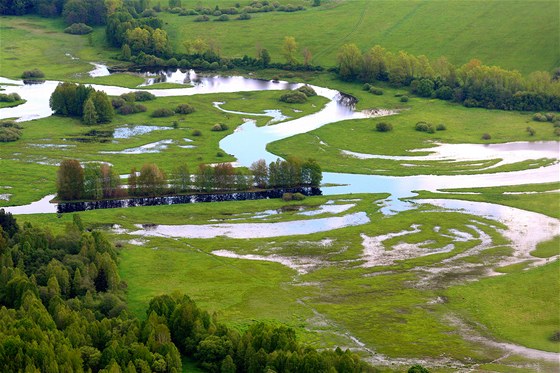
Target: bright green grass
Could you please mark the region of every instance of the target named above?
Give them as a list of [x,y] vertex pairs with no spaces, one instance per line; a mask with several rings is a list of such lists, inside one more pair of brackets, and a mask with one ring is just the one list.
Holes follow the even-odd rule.
[[97,27],[92,34],[80,36],[67,34],[63,32],[65,25],[61,19],[49,19],[32,16],[20,17],[12,17],[2,16],[0,20],[0,38],[2,42],[0,46],[0,76],[15,78],[20,78],[23,71],[38,68],[43,71],[48,80],[76,79],[87,76],[87,72],[94,68],[87,61],[96,61],[114,62],[111,57],[116,54],[116,50],[107,49],[104,28]]
[[84,76],[69,80],[74,81],[81,83],[97,84],[102,85],[119,86],[129,88],[137,88],[141,84],[145,82],[145,79],[137,75],[129,73],[116,73],[108,76],[96,77],[95,78]]
[[556,255],[560,254],[560,236],[556,236],[555,238],[549,241],[538,244],[536,250],[532,251],[531,254],[536,257],[547,258]]
[[[354,95],[359,99],[358,110],[385,108],[398,110],[397,114],[385,117],[344,121],[326,125],[318,129],[269,144],[268,150],[282,157],[290,155],[302,157],[313,157],[322,165],[324,170],[334,172],[367,173],[398,175],[425,174],[446,174],[509,171],[516,169],[533,168],[549,164],[549,160],[528,161],[487,170],[479,171],[482,167],[475,162],[399,161],[379,159],[361,159],[341,155],[341,149],[359,153],[389,155],[422,155],[427,153],[419,152],[411,153],[406,150],[430,148],[434,142],[451,143],[495,143],[519,141],[557,140],[550,123],[537,123],[532,121],[530,114],[524,113],[469,108],[439,100],[415,98],[404,104],[394,95],[401,91],[384,87],[384,96],[376,96],[361,90],[361,84],[337,83],[331,80],[328,75],[323,75],[311,81],[313,84],[326,85]],[[443,123],[448,129],[431,134],[415,131],[415,124],[421,120],[435,125]],[[393,125],[393,131],[383,133],[376,131],[375,127],[378,122],[387,122]],[[535,136],[530,137],[525,130],[528,125],[533,126],[537,132]],[[490,133],[492,138],[489,142],[481,138],[483,133]],[[484,167],[494,164],[497,160],[485,162]]]
[[523,271],[494,278],[484,279],[478,282],[450,289],[446,293],[449,297],[449,307],[472,321],[481,322],[493,335],[522,344],[526,346],[542,350],[560,352],[559,343],[548,340],[558,329],[560,324],[560,308],[557,300],[560,293],[560,262],[556,261],[545,266],[527,271]]
[[[182,44],[184,40],[200,37],[215,40],[219,44],[223,55],[241,57],[245,54],[254,56],[257,44],[269,50],[274,61],[283,62],[281,55],[282,42],[285,36],[294,36],[301,50],[305,47],[312,51],[314,64],[332,66],[336,64],[336,55],[340,46],[346,43],[354,43],[364,51],[378,44],[393,52],[404,50],[415,55],[427,55],[430,59],[445,55],[452,63],[463,64],[473,58],[481,59],[485,63],[528,73],[537,70],[551,70],[560,64],[560,43],[557,36],[559,6],[558,2],[545,0],[481,1],[373,1],[367,0],[325,1],[323,6],[314,9],[307,4],[304,12],[286,13],[277,12],[253,14],[250,21],[210,22],[196,23],[193,17],[183,17],[167,13],[160,13],[176,51],[184,52]],[[231,6],[236,2],[206,1],[204,7]],[[183,1],[183,8],[194,8],[199,2],[195,0]],[[300,51],[299,60],[303,60]]]
[[144,89],[148,88],[149,89],[161,89],[180,88],[185,88],[192,87],[192,85],[188,84],[170,83],[164,82],[162,83],[158,83],[151,85],[147,87],[143,87]]

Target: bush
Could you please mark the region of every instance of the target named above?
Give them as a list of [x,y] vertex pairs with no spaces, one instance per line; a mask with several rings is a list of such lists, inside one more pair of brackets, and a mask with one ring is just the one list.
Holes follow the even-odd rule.
[[251,19],[251,15],[247,13],[243,12],[245,13],[240,14],[237,18],[239,20],[249,20]]
[[134,92],[128,92],[130,93],[125,93],[120,95],[120,98],[126,101],[127,102],[135,102],[136,100],[136,96]]
[[197,137],[201,136],[202,134],[203,133],[199,130],[193,130],[191,134],[192,136]]
[[441,131],[446,130],[446,126],[443,124],[438,124],[436,127],[437,132],[438,131]]
[[295,201],[301,201],[305,199],[306,198],[304,194],[297,192],[299,193],[295,193],[292,195],[292,199]]
[[11,102],[20,101],[21,99],[21,98],[18,93],[2,94],[0,92],[0,102]]
[[365,83],[362,88],[364,91],[368,91],[370,90],[372,86],[368,83]]
[[436,90],[435,94],[438,99],[445,100],[450,100],[453,98],[454,92],[452,88],[448,86],[443,86]]
[[485,140],[489,140],[491,139],[491,135],[487,133],[485,133],[482,135],[482,139]]
[[141,14],[142,17],[156,17],[157,15],[157,13],[152,9],[145,9]]
[[178,14],[182,12],[184,10],[180,7],[175,7],[171,9],[169,9],[169,12],[173,14]]
[[376,130],[379,132],[388,132],[392,130],[393,128],[392,124],[384,122],[380,122],[376,124]]
[[526,128],[526,132],[528,132],[529,136],[534,136],[536,133],[535,129],[529,126]]
[[539,122],[546,122],[548,120],[546,116],[541,113],[535,113],[533,116],[533,120]]
[[117,109],[121,107],[126,104],[126,101],[121,97],[116,97],[118,98],[113,98],[111,101],[113,108]]
[[370,86],[369,92],[376,95],[383,95],[384,92],[380,89],[372,86],[371,88]]
[[194,112],[195,110],[196,109],[192,106],[188,104],[179,104],[175,109],[175,113],[180,114],[189,114]]
[[175,112],[167,108],[161,108],[154,110],[151,115],[151,116],[155,118],[166,117],[174,116]]
[[299,91],[295,90],[297,91],[292,91],[282,95],[279,100],[283,102],[290,103],[305,103],[307,100],[307,96],[303,93]]
[[560,136],[560,128],[558,127],[556,128],[554,128],[554,135],[559,136]]
[[547,121],[552,122],[553,122],[555,118],[555,114],[553,113],[546,113],[545,116],[547,120]]
[[222,123],[219,123],[212,126],[211,131],[219,132],[220,131],[224,131],[228,129],[228,126]]
[[400,97],[400,102],[407,102],[409,101],[409,97],[406,95],[404,95]]
[[430,124],[422,121],[420,122],[418,122],[415,127],[416,131],[431,133],[434,133],[435,131],[434,127]]
[[222,158],[220,157],[224,157],[224,153],[220,151],[219,150],[216,154],[216,156]]
[[553,125],[553,127],[558,128],[556,127],[560,127],[560,120],[556,121]]
[[214,20],[217,21],[222,22],[229,21],[229,16],[225,14],[223,14],[216,19]]
[[140,112],[144,112],[148,110],[147,109],[144,105],[131,103],[125,103],[125,104],[121,106],[116,109],[117,113],[121,115],[127,115],[136,113]]
[[28,70],[23,72],[21,77],[24,79],[40,78],[44,78],[45,76],[45,75],[41,70],[37,69],[32,69],[34,70]]
[[21,130],[22,128],[17,124],[13,121],[5,121],[0,123],[0,142],[12,142],[16,141],[20,138],[22,134]]
[[313,88],[307,85],[305,85],[301,87],[296,90],[306,95],[307,97],[316,96],[317,94]]
[[293,194],[291,193],[283,193],[282,198],[282,200],[287,202],[288,201],[292,201],[293,199]]
[[193,20],[196,22],[206,22],[210,20],[210,18],[206,15],[201,15],[197,17]]
[[146,91],[135,91],[133,93],[136,101],[141,101],[139,102],[146,101],[150,101],[156,99],[156,96]]
[[75,35],[83,35],[91,33],[93,30],[93,28],[83,23],[73,23],[72,25],[64,29],[64,32],[67,33]]

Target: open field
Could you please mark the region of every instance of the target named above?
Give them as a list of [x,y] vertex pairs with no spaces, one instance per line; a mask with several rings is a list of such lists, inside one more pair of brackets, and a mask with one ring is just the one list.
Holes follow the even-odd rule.
[[[177,51],[183,51],[182,43],[187,39],[201,37],[206,39],[211,38],[219,44],[223,55],[241,57],[246,54],[254,57],[257,44],[269,50],[274,61],[283,62],[281,55],[282,42],[285,36],[294,36],[301,50],[307,47],[313,54],[312,63],[327,66],[335,66],[338,49],[345,43],[354,43],[364,51],[378,44],[393,52],[402,50],[415,55],[426,55],[430,58],[445,56],[454,64],[464,64],[474,57],[488,64],[518,70],[526,74],[538,70],[551,70],[560,64],[560,43],[557,37],[559,4],[555,1],[454,1],[450,2],[432,1],[380,1],[358,0],[347,1],[323,0],[323,6],[314,8],[305,1],[288,1],[282,3],[305,4],[308,10],[292,13],[275,12],[253,14],[250,21],[208,22],[194,22],[194,17],[182,17],[175,14],[162,13],[161,17],[167,22],[166,29]],[[233,6],[237,1],[215,1],[204,1],[204,6],[212,8],[217,5],[223,8]],[[199,2],[195,0],[182,1],[183,8],[195,8]],[[303,61],[300,51],[299,60]]]

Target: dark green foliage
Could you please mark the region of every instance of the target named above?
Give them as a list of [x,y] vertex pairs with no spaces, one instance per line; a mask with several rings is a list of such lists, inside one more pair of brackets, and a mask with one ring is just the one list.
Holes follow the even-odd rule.
[[193,20],[196,22],[206,22],[210,20],[210,18],[206,15],[201,15],[197,17]]
[[202,132],[199,130],[193,130],[191,134],[192,134],[192,136],[198,137],[202,135]]
[[526,128],[526,132],[530,135],[528,136],[534,136],[536,133],[535,129],[529,126]]
[[139,102],[155,100],[156,98],[156,96],[149,92],[145,91],[135,91],[131,93],[135,94],[134,95],[135,101],[139,101]]
[[227,125],[222,123],[219,123],[212,126],[211,131],[215,131],[219,132],[220,131],[224,131],[228,129],[228,127]]
[[549,339],[554,342],[560,342],[560,331],[557,331],[551,335]]
[[379,132],[388,132],[392,130],[393,128],[392,124],[385,122],[380,122],[376,124],[376,130]]
[[446,128],[445,124],[441,123],[437,125],[436,128],[437,131],[441,131],[446,130]]
[[190,114],[194,112],[195,112],[195,108],[191,105],[187,104],[181,104],[175,108],[175,113],[180,114]]
[[[51,96],[49,101],[51,109],[58,115],[76,117],[80,117],[86,124],[107,123],[112,120],[114,113],[113,107],[106,93],[101,91],[97,91],[90,87],[84,85],[65,82],[58,85]],[[92,101],[87,104],[88,108],[87,117],[84,117],[84,111],[87,101]]]
[[18,93],[12,93],[8,94],[0,93],[0,102],[14,102],[22,100]]
[[19,226],[17,225],[16,220],[11,213],[7,213],[3,210],[5,209],[0,209],[0,227],[2,228],[2,232],[6,233],[10,238],[14,236],[18,231],[19,230]]
[[11,142],[19,140],[22,135],[22,127],[17,124],[15,121],[6,121],[0,122],[0,142]]
[[433,133],[435,132],[435,130],[432,124],[431,124],[424,122],[420,121],[422,122],[418,122],[415,126],[416,131],[422,132]]
[[64,29],[64,32],[67,33],[77,35],[84,35],[93,32],[93,28],[83,23],[73,23],[72,25]]
[[411,91],[421,97],[431,97],[434,93],[434,82],[430,79],[422,79],[420,80],[414,80],[411,85]]
[[229,21],[229,16],[225,14],[220,15],[217,19],[216,17],[215,21],[224,22]]
[[365,91],[369,91],[372,86],[368,83],[365,83],[362,88]]
[[155,118],[165,117],[169,117],[174,115],[176,113],[172,110],[167,108],[158,108],[152,112],[151,116]]
[[296,90],[297,91],[291,91],[287,93],[280,96],[279,100],[283,102],[290,103],[303,103],[307,101],[307,98],[306,94]]
[[95,106],[91,97],[84,103],[82,122],[87,125],[92,125],[97,123],[98,119],[98,117]]
[[305,85],[301,87],[296,90],[303,93],[307,96],[308,97],[316,96],[317,94],[313,88],[308,85]]
[[[139,112],[143,112],[147,111],[147,109],[144,105],[131,103],[125,103],[125,104],[121,106],[116,109],[116,112],[121,115],[127,115],[134,114]],[[113,101],[113,107],[115,103]]]
[[418,364],[416,364],[408,369],[407,373],[430,373],[430,371],[422,366]]
[[535,113],[533,116],[533,120],[539,122],[546,122],[547,120],[546,116],[541,113]]
[[239,20],[249,20],[251,19],[251,15],[245,12],[241,13],[237,18]]
[[403,102],[404,103],[409,101],[409,97],[406,95],[402,95],[400,98],[400,102]]
[[489,140],[491,139],[491,135],[487,133],[484,133],[481,138],[484,140]]
[[84,171],[80,163],[76,160],[67,159],[62,161],[57,172],[57,196],[62,200],[77,200],[83,197],[84,183]]
[[560,136],[560,127],[556,127],[555,129],[554,127],[554,132],[553,132],[556,136]]
[[383,95],[384,91],[376,87],[372,86],[371,86],[369,90],[370,93],[377,95]]
[[41,79],[45,77],[45,75],[41,70],[37,69],[32,69],[34,70],[27,70],[23,72],[21,77],[24,79]]

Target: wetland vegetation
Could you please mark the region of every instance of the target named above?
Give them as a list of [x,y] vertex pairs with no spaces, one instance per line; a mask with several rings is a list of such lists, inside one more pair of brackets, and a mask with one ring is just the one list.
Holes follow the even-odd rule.
[[[560,357],[560,280],[559,88],[558,3],[554,1],[452,2],[309,0],[248,1],[142,0],[25,0],[0,3],[0,208],[0,281],[0,360],[7,371],[173,372],[178,371],[241,372],[464,371],[557,371]],[[59,213],[48,201],[58,192],[59,198],[71,200],[150,196],[270,188],[290,188],[300,185],[321,186],[324,195],[195,204],[156,205]]]

